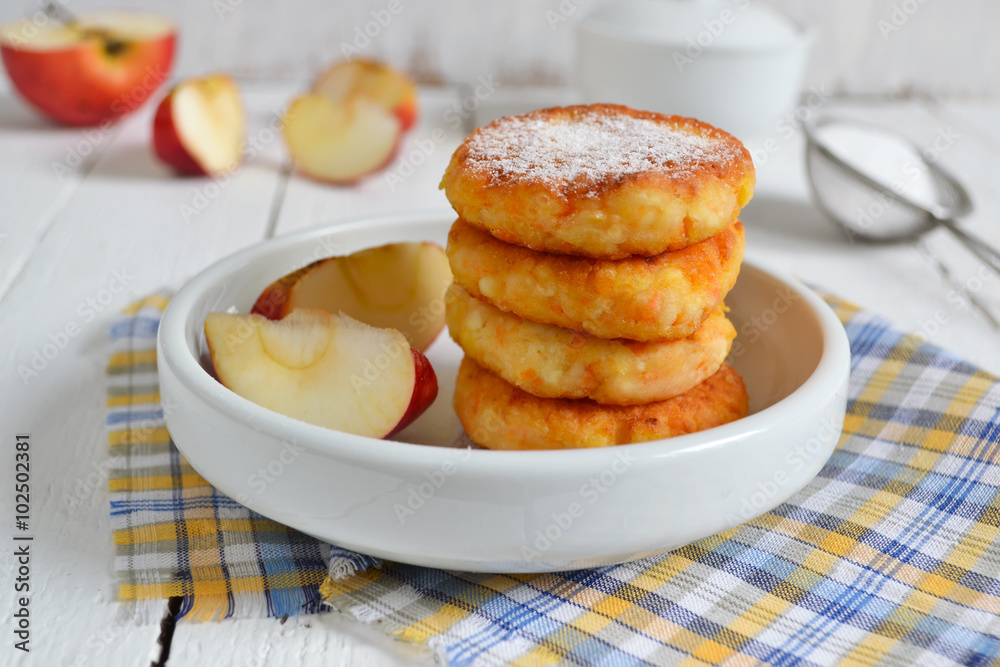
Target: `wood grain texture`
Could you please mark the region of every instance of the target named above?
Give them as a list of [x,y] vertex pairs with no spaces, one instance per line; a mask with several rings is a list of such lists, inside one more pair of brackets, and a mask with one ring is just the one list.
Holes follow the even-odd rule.
[[[470,3],[465,0],[398,0],[399,14],[389,14],[390,0],[360,0],[350,3],[321,0],[293,0],[277,3],[260,0],[182,0],[168,5],[154,0],[119,0],[115,5],[156,10],[173,16],[182,26],[178,74],[188,75],[223,69],[243,77],[301,79],[312,75],[325,63],[342,57],[342,44],[359,45],[362,54],[385,59],[416,74],[423,82],[465,83],[489,72],[509,84],[567,84],[570,80],[572,53],[572,22],[596,7],[616,0],[512,0]],[[826,84],[839,94],[887,96],[914,95],[997,97],[1000,92],[1000,40],[994,39],[1000,24],[1000,4],[989,0],[844,0],[834,3],[797,0],[755,0],[785,12],[816,32],[816,42],[807,76],[807,85]],[[0,5],[0,21],[36,11],[36,2],[21,0]],[[75,12],[108,5],[105,0],[66,0],[66,6]],[[567,22],[552,18],[565,15]]]
[[[83,130],[69,128],[59,128],[43,119],[19,100],[13,97],[0,86],[0,144],[4,147],[0,161],[0,212],[0,298],[6,292],[24,266],[28,257],[117,132],[118,128]],[[24,192],[34,192],[36,196],[24,197]]]

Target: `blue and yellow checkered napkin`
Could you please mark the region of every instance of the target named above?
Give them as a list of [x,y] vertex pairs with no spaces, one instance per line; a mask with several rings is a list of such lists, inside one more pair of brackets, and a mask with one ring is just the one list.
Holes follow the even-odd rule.
[[163,612],[162,598],[182,597],[181,614],[205,620],[224,617],[281,616],[321,610],[322,604],[318,589],[328,572],[329,546],[251,511],[215,489],[196,473],[173,445],[164,425],[164,413],[172,406],[161,404],[156,367],[156,335],[167,295],[154,295],[130,307],[111,327],[111,352],[108,369],[108,406],[107,423],[110,451],[109,481],[112,531],[116,549],[115,566],[120,578],[119,598],[134,602],[138,614],[146,618]]
[[662,555],[613,567],[542,575],[481,575],[378,562],[318,543],[262,518],[212,490],[179,456],[163,431],[154,370],[153,339],[163,299],[158,297],[137,305],[113,328],[109,425],[115,466],[111,481],[113,524],[124,599],[185,595],[185,609],[202,610],[202,615],[232,615],[241,605],[274,615],[315,610],[329,552],[334,578],[326,577],[321,593],[333,606],[409,641],[426,642],[453,665],[548,664],[607,665],[703,663],[792,665],[871,664],[986,665],[1000,660],[1000,389],[996,378],[931,345],[897,331],[880,318],[829,298],[845,325],[852,345],[852,374],[845,432],[831,460],[806,488],[770,513],[726,532]]

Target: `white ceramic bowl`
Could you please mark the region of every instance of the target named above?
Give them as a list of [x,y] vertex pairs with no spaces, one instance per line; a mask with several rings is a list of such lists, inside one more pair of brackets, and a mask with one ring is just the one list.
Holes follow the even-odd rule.
[[159,327],[158,346],[161,398],[173,407],[166,421],[174,441],[196,470],[223,492],[271,518],[338,545],[396,561],[459,570],[506,572],[551,571],[617,563],[686,544],[740,523],[779,505],[818,473],[837,443],[844,417],[850,350],[842,325],[821,299],[797,282],[746,264],[728,303],[740,337],[730,360],[745,378],[751,397],[751,416],[728,425],[673,439],[591,450],[508,452],[454,447],[462,432],[450,404],[460,352],[445,334],[427,351],[441,382],[441,393],[432,409],[393,441],[375,440],[313,426],[261,408],[228,390],[211,377],[202,326],[206,313],[234,308],[246,313],[261,290],[274,279],[317,258],[396,241],[432,240],[444,244],[452,212],[353,222],[305,231],[251,247],[215,264],[188,283],[172,300]]
[[795,108],[812,39],[810,34],[775,11],[743,0],[627,0],[603,5],[576,24],[575,77],[584,102],[612,102],[648,110],[698,118],[723,129],[744,140],[761,137],[773,130],[780,117]]

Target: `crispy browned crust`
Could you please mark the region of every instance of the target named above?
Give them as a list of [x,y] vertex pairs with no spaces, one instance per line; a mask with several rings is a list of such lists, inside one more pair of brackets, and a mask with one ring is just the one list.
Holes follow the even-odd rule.
[[475,297],[534,322],[547,323],[604,338],[622,338],[640,341],[670,340],[690,336],[735,285],[744,252],[744,227],[739,221],[709,239],[689,247],[648,258],[639,257],[620,260],[601,260],[543,253],[504,243],[460,220],[450,230],[447,252],[456,283]]
[[[750,154],[737,138],[695,119],[634,110],[623,106],[605,104],[544,109],[522,116],[503,118],[473,132],[454,153],[440,185],[459,216],[503,241],[541,251],[616,260],[633,255],[652,256],[705,240],[732,224],[752,196],[756,174]],[[538,133],[523,129],[566,126],[579,129],[577,140],[584,140],[595,124],[626,124],[611,136],[620,136],[629,156],[643,158],[617,170],[610,168],[586,169],[581,173],[566,169],[565,154],[531,142]],[[671,142],[673,137],[696,137],[706,148],[702,151],[682,151],[677,155],[645,148],[647,137],[629,136],[631,121],[649,121],[663,130],[661,139]]]
[[686,338],[670,341],[645,343],[616,339],[603,339],[552,325],[532,322],[475,298],[459,286],[453,286],[447,301],[447,322],[450,335],[469,357],[514,385],[536,396],[552,398],[588,398],[602,404],[633,405],[663,400],[686,392],[718,371],[728,353],[736,331],[725,315],[725,306],[717,306],[694,334]]
[[459,419],[472,440],[485,448],[513,450],[558,449],[608,446],[667,438],[700,431],[734,421],[748,415],[748,398],[743,381],[733,368],[725,363],[714,375],[684,394],[664,401],[634,406],[606,406],[589,400],[539,398],[515,387],[467,357],[461,364],[456,384],[454,406]]

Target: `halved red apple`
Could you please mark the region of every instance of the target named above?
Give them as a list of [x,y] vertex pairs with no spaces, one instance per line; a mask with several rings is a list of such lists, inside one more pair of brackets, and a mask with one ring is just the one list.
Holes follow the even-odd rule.
[[399,119],[376,102],[360,96],[338,103],[318,94],[308,94],[294,100],[286,112],[283,124],[283,133],[290,153],[300,172],[317,180],[337,184],[351,183],[386,166],[393,158],[400,143],[402,132]]
[[0,54],[13,85],[24,98],[44,114],[64,124],[84,126],[110,122],[134,110],[144,103],[169,75],[174,59],[176,32],[173,22],[161,16],[129,11],[107,11],[80,16],[77,20],[64,24],[52,19],[40,25],[27,18],[0,27]]
[[333,315],[325,311],[300,309],[277,322],[256,314],[211,313],[206,318],[204,329],[215,373],[222,384],[241,396],[268,409],[313,424],[349,433],[378,438],[389,437],[404,428],[426,410],[438,395],[437,377],[425,356],[411,348],[399,331],[371,327],[345,315]]
[[369,325],[396,329],[402,332],[415,349],[423,351],[434,341],[445,325],[445,294],[453,279],[446,254],[439,245],[429,242],[405,242],[389,244],[356,252],[350,255],[322,259],[284,277],[268,286],[257,299],[252,312],[277,320],[298,308],[320,308],[332,313],[342,312]]
[[385,109],[398,117],[404,131],[410,128],[416,121],[418,110],[418,98],[416,84],[408,76],[386,64],[366,59],[355,59],[334,64],[318,76],[311,91],[326,97],[336,103],[342,103],[358,96],[362,96],[377,102]]
[[176,85],[160,103],[154,118],[152,139],[154,150],[158,157],[182,174],[215,175],[235,169],[241,161],[246,134],[246,118],[237,83],[229,76],[222,73],[200,78],[187,79]]

